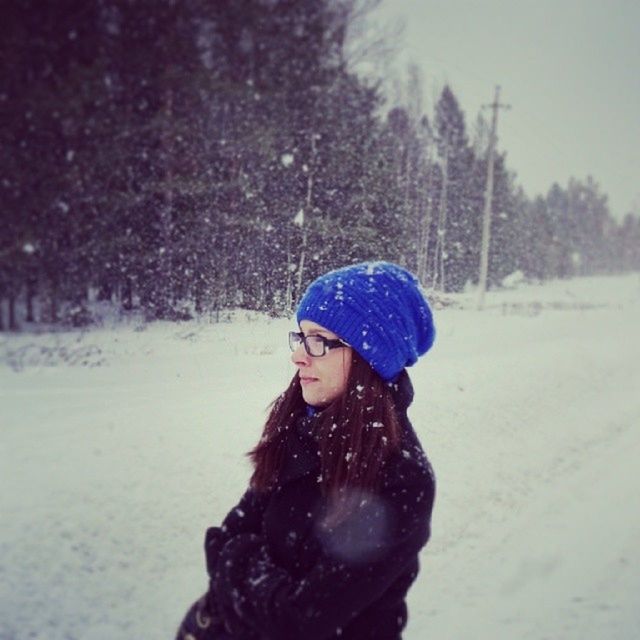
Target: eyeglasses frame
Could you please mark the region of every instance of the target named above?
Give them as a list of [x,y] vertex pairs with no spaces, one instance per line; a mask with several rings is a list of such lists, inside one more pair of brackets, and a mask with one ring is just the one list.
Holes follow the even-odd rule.
[[[298,347],[294,348],[292,342],[292,336],[296,336],[304,346],[305,352],[311,357],[322,357],[326,355],[328,350],[336,348],[350,347],[351,345],[340,339],[330,339],[318,334],[314,334],[306,336],[301,332],[289,331],[289,345],[292,352]],[[323,353],[318,355],[310,353],[307,341],[309,337],[320,338],[323,345]]]

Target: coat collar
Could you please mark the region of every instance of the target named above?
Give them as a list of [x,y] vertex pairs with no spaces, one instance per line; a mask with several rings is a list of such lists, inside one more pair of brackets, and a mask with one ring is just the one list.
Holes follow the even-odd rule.
[[390,387],[398,412],[405,413],[413,401],[414,395],[414,389],[408,373],[406,369],[403,369],[398,376],[391,381],[385,384]]

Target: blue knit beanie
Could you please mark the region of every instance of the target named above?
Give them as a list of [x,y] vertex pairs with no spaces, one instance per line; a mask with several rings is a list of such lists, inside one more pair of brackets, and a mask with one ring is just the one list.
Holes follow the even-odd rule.
[[324,274],[310,284],[298,306],[296,317],[298,324],[303,320],[313,321],[336,334],[355,349],[385,381],[393,380],[404,368],[413,365],[421,355],[425,354],[433,344],[435,332],[431,311],[416,277],[404,268],[388,262],[368,262],[342,268]]

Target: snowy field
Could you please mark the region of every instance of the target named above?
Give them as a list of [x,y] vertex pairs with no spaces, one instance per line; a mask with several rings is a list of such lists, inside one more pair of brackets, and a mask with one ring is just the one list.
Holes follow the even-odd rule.
[[[634,275],[562,281],[488,294],[486,311],[475,311],[472,297],[450,296],[451,304],[435,311],[438,334],[434,350],[411,370],[417,398],[409,413],[439,478],[432,538],[421,557],[422,571],[410,594],[407,639],[630,640],[640,636],[640,276]],[[294,324],[238,313],[232,322],[105,326],[86,333],[0,336],[0,639],[97,640],[172,638],[181,615],[206,586],[202,542],[206,526],[218,523],[246,487],[250,469],[244,454],[258,439],[266,407],[293,374],[285,334]]]

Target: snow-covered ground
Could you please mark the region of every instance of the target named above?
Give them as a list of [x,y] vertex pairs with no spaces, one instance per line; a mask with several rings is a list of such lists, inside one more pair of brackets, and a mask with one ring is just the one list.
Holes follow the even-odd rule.
[[[486,310],[476,312],[471,296],[452,296],[454,304],[435,311],[438,333],[435,348],[411,370],[417,398],[409,413],[435,468],[439,484],[431,540],[421,556],[422,570],[410,594],[407,639],[630,640],[640,637],[640,337],[640,274],[547,283],[488,294]],[[293,375],[285,335],[293,323],[237,313],[234,322],[111,326],[86,333],[0,336],[0,639],[111,640],[122,638],[171,638],[185,609],[205,588],[202,542],[205,527],[219,522],[246,485],[250,469],[244,454],[258,439],[267,405]]]

